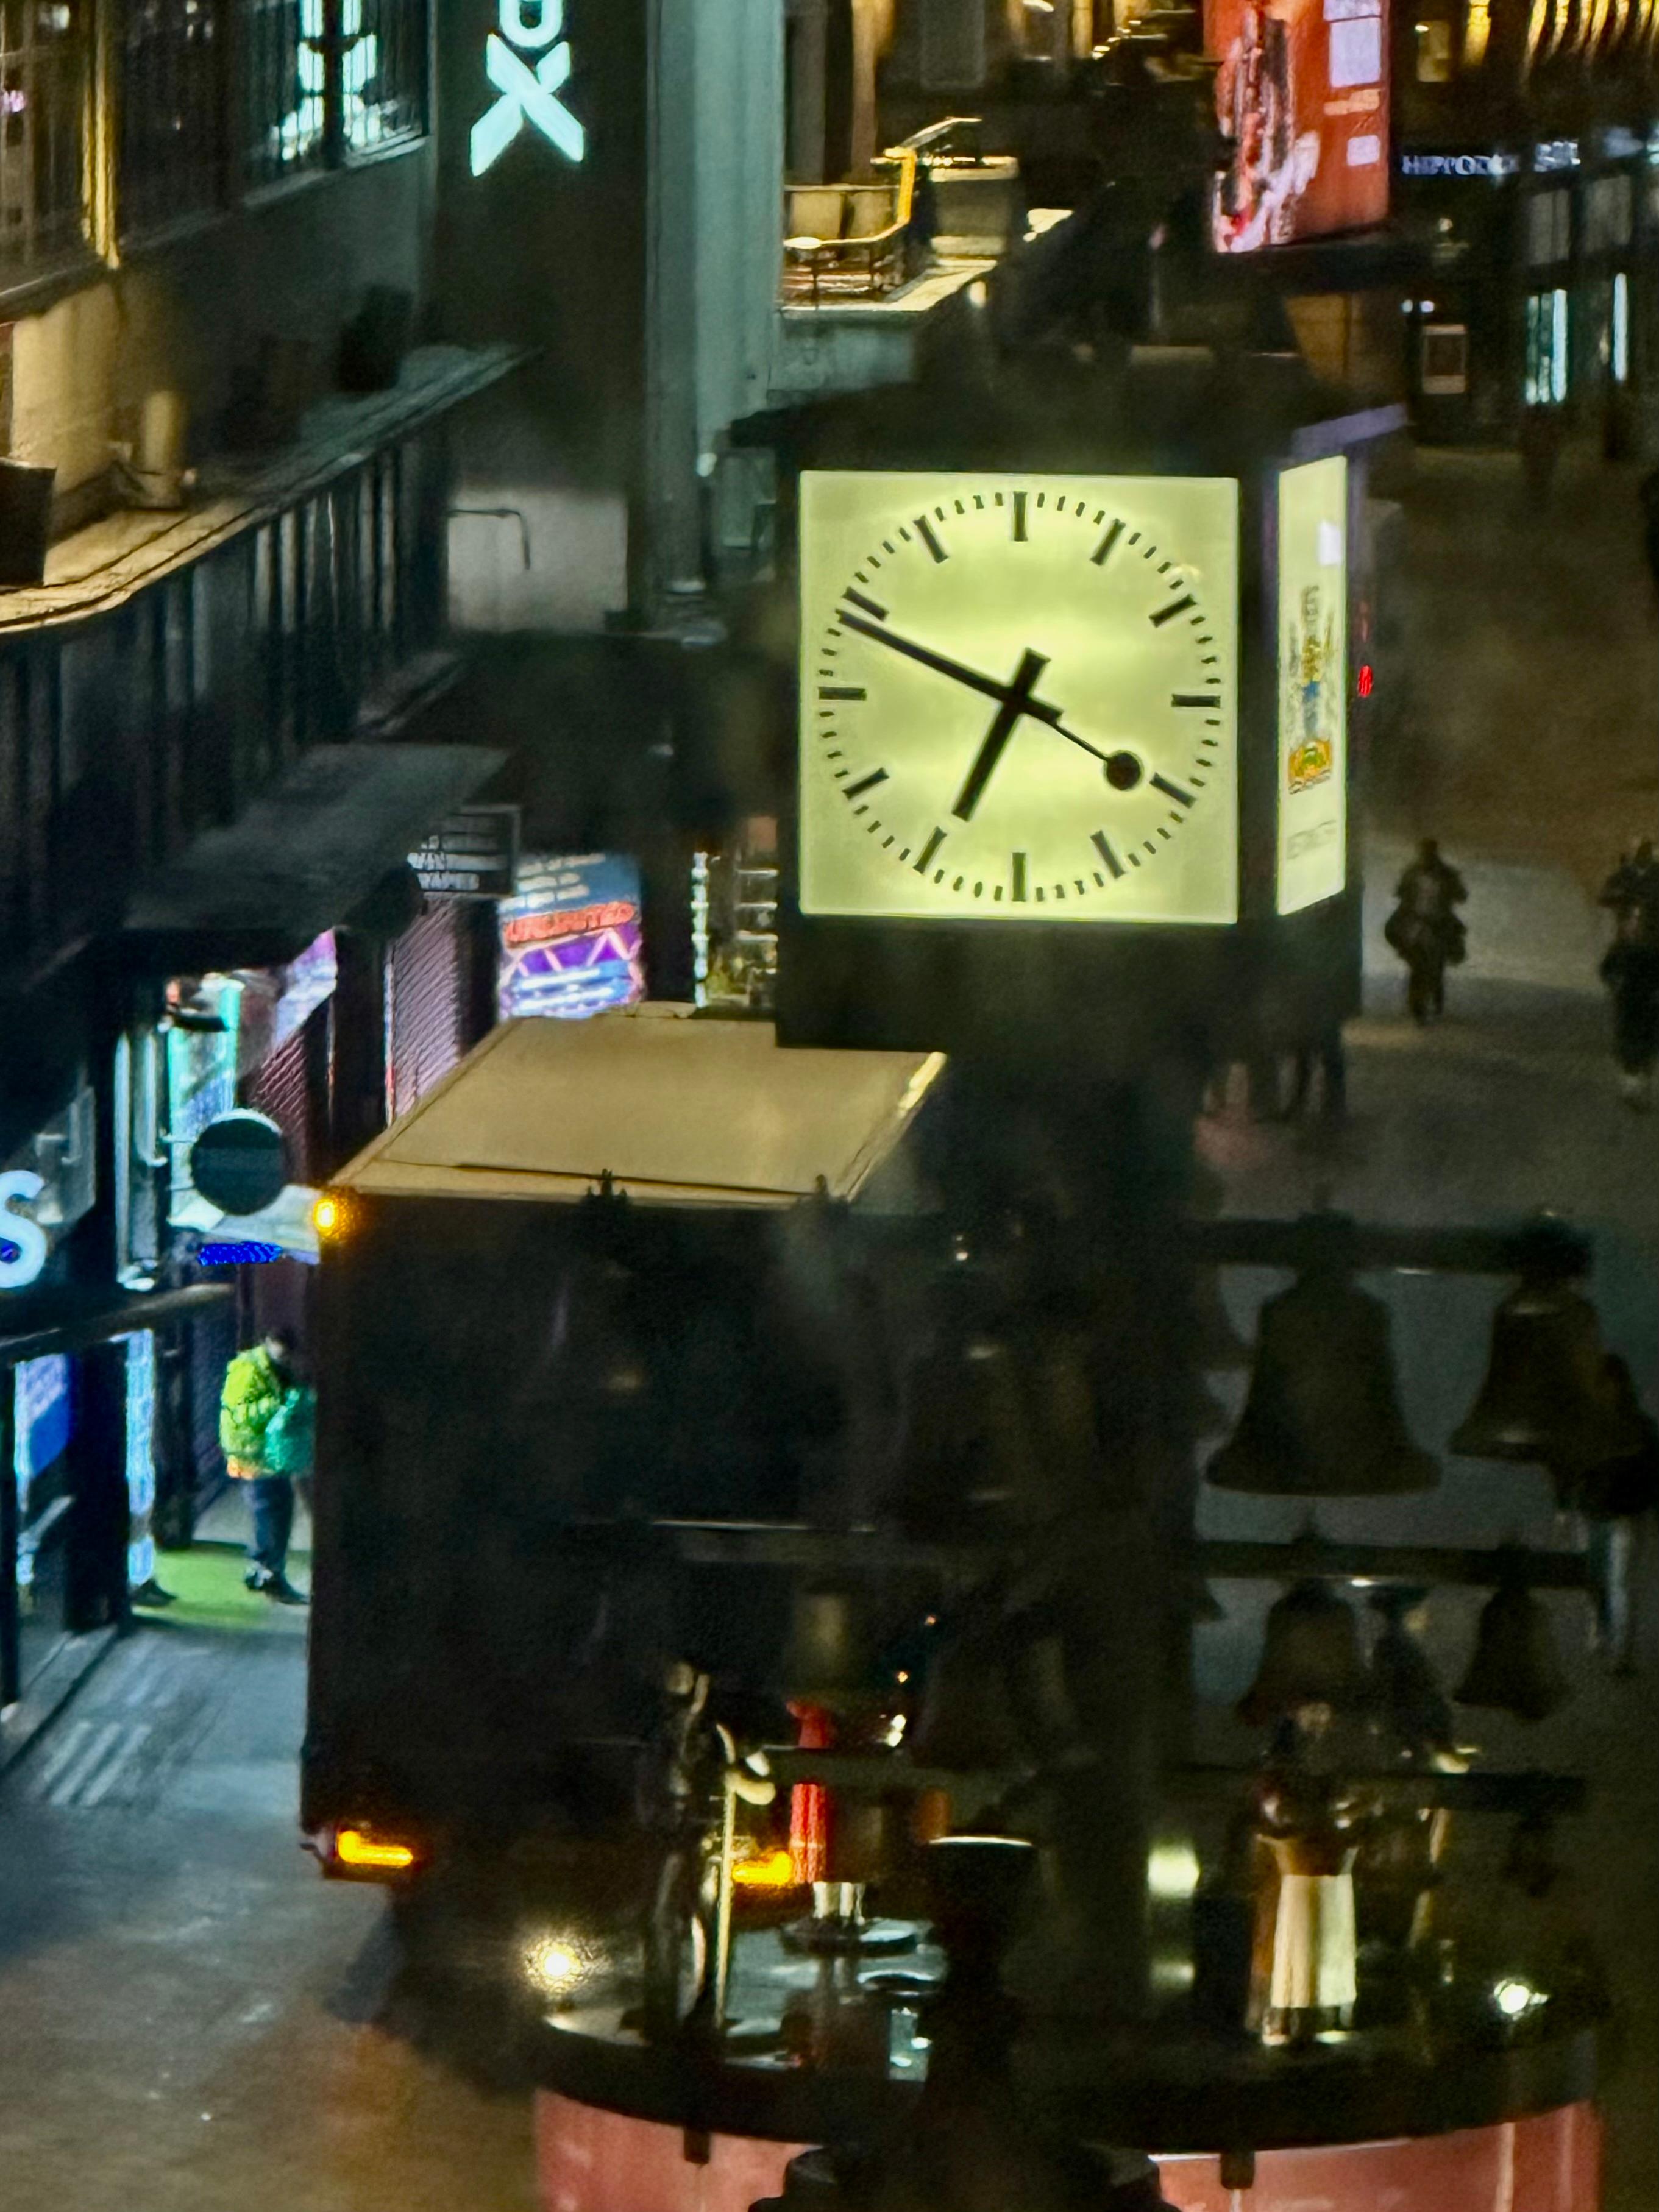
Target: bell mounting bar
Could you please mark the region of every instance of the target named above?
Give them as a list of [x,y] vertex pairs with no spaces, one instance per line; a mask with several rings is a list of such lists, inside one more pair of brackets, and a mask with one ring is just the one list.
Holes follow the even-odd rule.
[[1511,1227],[1368,1224],[1332,1212],[1315,1212],[1292,1218],[1218,1218],[1188,1220],[1185,1232],[1189,1252],[1200,1264],[1300,1268],[1340,1231],[1347,1256],[1357,1271],[1513,1275],[1547,1250],[1552,1273],[1563,1278],[1589,1273],[1593,1249],[1589,1238],[1554,1216],[1536,1217]]
[[1196,1570],[1207,1579],[1287,1582],[1308,1580],[1443,1584],[1498,1588],[1505,1585],[1561,1589],[1589,1589],[1595,1581],[1585,1554],[1563,1550],[1524,1549],[1513,1546],[1486,1549],[1366,1545],[1304,1539],[1286,1543],[1204,1539],[1196,1547]]

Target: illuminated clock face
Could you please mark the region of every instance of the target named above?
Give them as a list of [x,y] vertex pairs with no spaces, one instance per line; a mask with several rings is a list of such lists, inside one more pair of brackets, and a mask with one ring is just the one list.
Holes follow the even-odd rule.
[[1024,921],[1231,923],[1238,913],[1236,726],[1237,486],[1232,479],[809,471],[800,480],[800,904],[805,914]]

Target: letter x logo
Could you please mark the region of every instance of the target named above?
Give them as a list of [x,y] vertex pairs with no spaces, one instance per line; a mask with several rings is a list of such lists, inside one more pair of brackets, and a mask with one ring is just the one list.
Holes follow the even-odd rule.
[[[501,36],[492,31],[486,42],[485,72],[500,96],[472,127],[470,143],[470,171],[476,178],[489,169],[529,123],[574,165],[581,163],[585,154],[584,127],[558,97],[572,70],[569,44],[558,37],[563,17],[562,0],[543,0],[532,20],[526,15],[525,0],[500,0]],[[513,47],[547,50],[532,70]]]

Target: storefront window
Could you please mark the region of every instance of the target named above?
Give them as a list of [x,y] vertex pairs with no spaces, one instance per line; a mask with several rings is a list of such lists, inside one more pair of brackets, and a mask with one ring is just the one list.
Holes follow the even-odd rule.
[[1622,174],[1595,179],[1587,188],[1584,198],[1584,249],[1589,254],[1614,250],[1629,245],[1632,227],[1632,194],[1630,177]]
[[1448,20],[1419,21],[1415,24],[1416,48],[1416,77],[1419,83],[1435,84],[1450,82],[1453,74],[1452,24]]
[[1571,251],[1571,193],[1565,189],[1533,193],[1528,203],[1528,256],[1533,265],[1545,265],[1567,259]]
[[1460,325],[1433,325],[1425,326],[1421,332],[1421,390],[1426,396],[1462,396],[1468,390],[1468,333],[1467,326]]
[[86,234],[85,118],[88,89],[88,9],[70,0],[42,0],[42,5],[6,7],[0,14],[0,266],[28,267],[58,259],[82,246]]
[[1568,392],[1568,295],[1564,288],[1529,296],[1527,302],[1525,400],[1529,407],[1564,403]]
[[119,218],[123,235],[134,235],[219,205],[224,185],[223,44],[219,6],[209,0],[136,0],[122,15],[122,89],[118,155]]

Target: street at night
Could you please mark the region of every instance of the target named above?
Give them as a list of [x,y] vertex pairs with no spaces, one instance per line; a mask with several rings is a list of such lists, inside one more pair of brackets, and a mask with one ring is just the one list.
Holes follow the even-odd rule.
[[1651,12],[1514,0],[80,0],[7,12],[0,166],[0,2204],[173,2212],[1654,2212],[1659,2185],[1659,57]]

